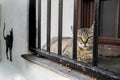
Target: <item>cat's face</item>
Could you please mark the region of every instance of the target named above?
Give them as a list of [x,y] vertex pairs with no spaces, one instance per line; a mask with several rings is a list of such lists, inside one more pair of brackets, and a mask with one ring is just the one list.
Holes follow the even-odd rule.
[[79,48],[84,50],[88,50],[92,49],[93,45],[93,28],[82,28],[78,29],[77,39],[77,43]]

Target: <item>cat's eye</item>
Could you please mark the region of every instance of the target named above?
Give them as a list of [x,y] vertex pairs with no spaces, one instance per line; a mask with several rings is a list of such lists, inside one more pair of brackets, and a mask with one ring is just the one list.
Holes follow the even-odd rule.
[[91,44],[91,42],[86,42],[89,44]]

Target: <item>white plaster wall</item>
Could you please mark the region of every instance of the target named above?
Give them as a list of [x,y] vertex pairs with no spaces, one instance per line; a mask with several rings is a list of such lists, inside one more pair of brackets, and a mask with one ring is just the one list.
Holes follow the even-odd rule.
[[[1,23],[1,16],[2,18],[1,13],[1,0],[0,3],[0,38],[2,35],[2,31],[1,26],[2,28]],[[1,59],[1,37],[0,39],[0,61]]]
[[[39,65],[34,64],[27,61],[22,58],[21,59],[21,54],[27,54],[28,52],[28,25],[27,21],[28,11],[28,0],[0,0],[1,9],[1,13],[2,13],[0,17],[1,24],[0,25],[0,56],[2,60],[0,62],[0,80],[68,80],[68,79],[61,75],[51,71]],[[63,28],[64,26],[63,30],[64,36],[70,36],[72,35],[70,29],[70,27],[73,23],[72,18],[73,20],[73,6],[73,0],[64,0],[64,9]],[[5,40],[4,40],[2,35],[3,33],[3,26],[5,21],[6,23],[6,25],[5,34],[9,34],[10,29],[13,28],[13,34],[14,38],[13,43],[13,62],[11,62],[8,60],[7,60],[5,52]],[[51,23],[53,29],[54,27],[55,29],[56,30],[52,30],[52,36],[56,35],[57,31],[58,21],[57,17],[58,13],[57,11],[58,7],[53,7],[56,6],[58,4],[58,0],[52,0],[52,25]],[[46,1],[48,0],[42,0],[42,32],[45,32],[46,28]],[[42,38],[45,44],[44,37],[45,39],[45,33],[43,33],[42,36]],[[54,34],[53,31],[56,31]],[[46,76],[47,73],[47,78]]]
[[[73,25],[73,8],[74,0],[63,0],[63,36],[66,37],[67,36],[68,37],[72,37],[71,25],[72,27]],[[55,36],[58,36],[58,1],[60,0],[51,0],[51,38]],[[42,20],[41,24],[42,28],[42,32],[41,37],[42,35],[42,39],[41,42],[42,40],[42,45],[41,45],[42,47],[44,43],[45,45],[47,36],[46,32],[47,28],[46,30],[47,26],[47,15],[46,17],[47,13],[47,0],[42,0],[41,4],[42,2],[42,15],[41,13],[42,19],[40,20]]]

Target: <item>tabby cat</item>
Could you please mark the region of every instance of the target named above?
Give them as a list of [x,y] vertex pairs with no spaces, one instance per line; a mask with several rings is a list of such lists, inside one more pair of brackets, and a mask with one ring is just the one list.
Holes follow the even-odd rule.
[[[77,36],[77,60],[85,62],[92,61],[92,57],[93,45],[93,32],[94,22],[90,28],[82,28],[78,29]],[[69,37],[62,37],[62,55],[68,58],[72,59],[72,55],[73,55],[72,51],[73,45],[73,38]],[[58,37],[53,37],[51,40],[50,48],[51,52],[57,53],[58,51],[58,46],[57,48],[58,42]],[[45,44],[42,49],[45,50],[46,50],[46,44]]]

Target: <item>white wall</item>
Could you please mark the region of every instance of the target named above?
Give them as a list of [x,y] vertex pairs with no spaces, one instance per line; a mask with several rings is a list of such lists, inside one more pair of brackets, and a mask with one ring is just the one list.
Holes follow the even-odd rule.
[[[63,0],[63,34],[64,38],[65,36],[69,37],[73,37],[72,36],[71,26],[73,26],[73,8],[74,0]],[[51,8],[52,11],[51,12],[51,38],[55,36],[58,36],[58,6],[59,0],[51,0],[51,5],[52,3]],[[42,19],[40,20],[42,20],[41,24],[42,28],[42,32],[41,37],[42,35],[42,39],[41,42],[42,40],[42,45],[46,43],[46,36],[47,38],[46,34],[47,36],[46,32],[47,28],[46,30],[47,24],[47,15],[46,17],[47,13],[47,0],[42,0],[41,4],[42,2],[42,15],[41,13]]]
[[[28,25],[27,21],[28,11],[28,0],[0,0],[2,15],[0,18],[1,19],[0,32],[0,43],[1,49],[0,56],[2,60],[0,62],[0,80],[68,80],[68,79],[64,77],[59,74],[57,74],[54,72],[43,67],[39,65],[39,66],[35,64],[31,63],[27,61],[22,58],[21,59],[21,54],[27,54],[28,52]],[[73,23],[72,18],[73,20],[73,6],[73,0],[64,0],[64,12],[66,12],[62,15],[64,15],[63,22],[64,29],[63,30],[65,36],[70,36],[72,35],[70,31],[70,27]],[[6,58],[5,45],[5,40],[4,40],[2,35],[4,22],[6,22],[5,36],[7,34],[9,34],[10,29],[13,28],[13,34],[14,38],[13,43],[13,53],[12,51],[13,58],[13,62],[11,62]],[[48,0],[42,0],[42,32],[44,32],[43,28],[47,27],[46,26],[46,1]],[[52,6],[52,29],[53,27],[57,30],[58,29],[54,27],[56,27],[58,22],[57,19],[58,12],[57,11],[57,7]],[[55,5],[59,4],[58,3],[58,0],[52,0],[52,4]],[[52,34],[56,35],[57,32],[55,33],[54,34],[52,30]],[[45,36],[45,32],[42,36],[43,37]],[[47,78],[46,75],[46,74],[49,74]],[[71,34],[66,34],[66,33],[70,33]],[[68,29],[65,28],[69,27],[68,28]]]
[[[1,23],[1,16],[2,18],[1,13],[1,0],[0,3],[0,37],[2,36],[2,32]],[[0,46],[0,61],[1,59],[1,44]],[[0,39],[0,45],[1,43],[1,38]]]

